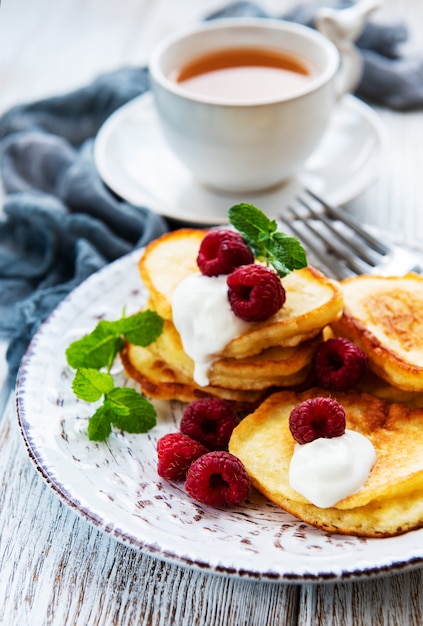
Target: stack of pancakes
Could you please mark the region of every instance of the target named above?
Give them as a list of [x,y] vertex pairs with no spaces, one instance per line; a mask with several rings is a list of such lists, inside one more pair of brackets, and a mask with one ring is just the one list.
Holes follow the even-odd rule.
[[150,295],[146,307],[157,312],[165,321],[163,334],[146,348],[128,344],[122,352],[124,367],[129,376],[140,382],[144,392],[152,398],[175,399],[187,402],[203,396],[214,396],[241,402],[256,402],[275,387],[293,387],[304,382],[309,372],[314,353],[322,339],[322,330],[341,315],[343,306],[342,294],[338,285],[311,267],[295,271],[282,280],[286,295],[286,301],[283,307],[267,321],[250,324],[246,332],[231,341],[214,360],[208,373],[209,386],[201,387],[193,381],[194,363],[183,350],[180,337],[172,321],[172,298],[175,288],[182,280],[199,271],[196,261],[200,244],[207,231],[196,229],[182,229],[165,235],[148,245],[139,262],[140,275]]

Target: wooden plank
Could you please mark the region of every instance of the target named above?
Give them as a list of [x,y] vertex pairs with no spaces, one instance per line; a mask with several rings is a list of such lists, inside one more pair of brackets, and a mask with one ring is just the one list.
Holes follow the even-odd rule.
[[423,600],[421,592],[423,580],[423,571],[419,569],[411,572],[364,581],[339,584],[330,584],[324,587],[320,586],[303,585],[299,611],[300,618],[298,623],[304,626],[359,626],[417,626],[423,623]]

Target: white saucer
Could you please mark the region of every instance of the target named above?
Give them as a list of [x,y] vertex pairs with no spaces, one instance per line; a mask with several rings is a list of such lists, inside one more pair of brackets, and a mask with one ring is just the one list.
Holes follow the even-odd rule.
[[127,103],[108,118],[101,128],[96,138],[94,148],[94,159],[101,177],[111,190],[127,201],[139,206],[145,206],[166,217],[186,222],[207,225],[215,225],[227,222],[227,212],[229,207],[239,202],[252,203],[271,217],[277,217],[303,186],[307,186],[329,202],[340,205],[345,204],[363,192],[379,173],[385,146],[385,131],[376,113],[369,107],[352,96],[346,96],[337,107],[329,128],[320,145],[307,162],[302,173],[283,186],[264,192],[240,195],[214,191],[197,183],[186,168],[174,157],[167,145],[160,129],[152,94],[147,93]]

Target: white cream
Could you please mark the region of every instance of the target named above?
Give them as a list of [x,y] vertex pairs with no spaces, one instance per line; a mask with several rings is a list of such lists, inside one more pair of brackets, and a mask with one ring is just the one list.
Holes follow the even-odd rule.
[[201,386],[209,385],[208,371],[212,363],[230,341],[240,335],[248,327],[248,323],[235,316],[230,306],[227,294],[228,289],[225,276],[209,277],[198,273],[190,276],[179,283],[175,290],[172,300],[172,312],[174,324],[180,335],[184,351],[194,362],[194,381]]
[[345,434],[339,437],[331,438],[319,438],[309,443],[303,444],[296,444],[289,468],[289,480],[291,487],[301,494],[314,505],[320,508],[326,508],[331,507],[344,498],[353,494],[363,486],[376,460],[375,450],[370,440],[356,431],[346,430]]

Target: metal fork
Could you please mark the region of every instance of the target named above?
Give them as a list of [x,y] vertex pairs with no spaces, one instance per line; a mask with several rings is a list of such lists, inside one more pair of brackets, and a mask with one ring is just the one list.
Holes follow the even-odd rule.
[[362,226],[344,210],[329,204],[306,188],[305,194],[298,197],[295,206],[292,202],[287,208],[288,215],[284,214],[281,219],[317,260],[319,265],[324,265],[322,269],[334,277],[340,279],[359,274],[402,275],[412,271],[420,273],[423,267],[423,255],[416,250],[392,243],[383,236],[377,237]]

